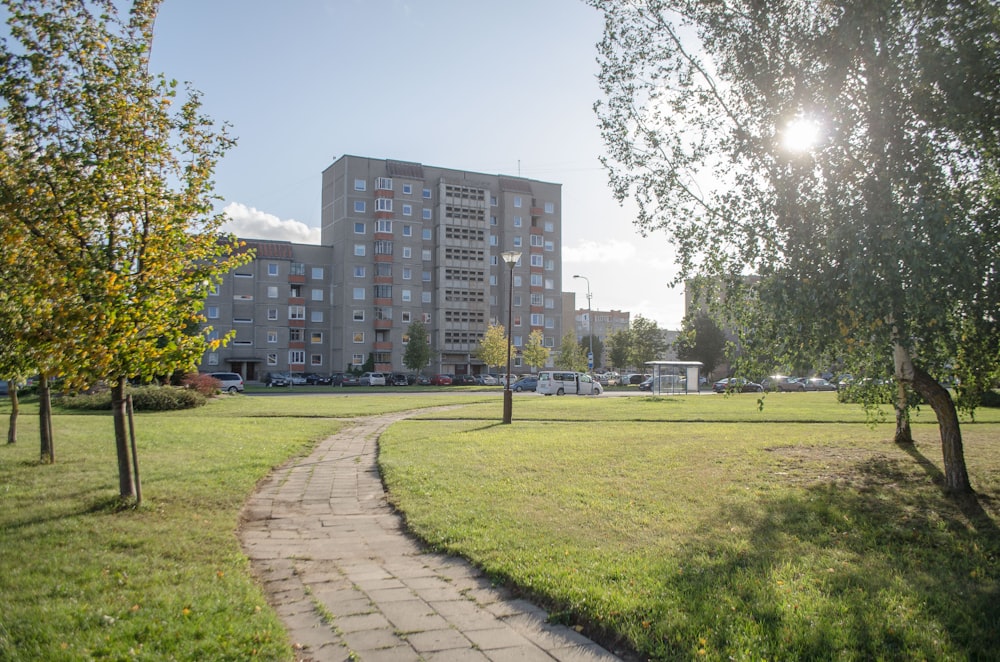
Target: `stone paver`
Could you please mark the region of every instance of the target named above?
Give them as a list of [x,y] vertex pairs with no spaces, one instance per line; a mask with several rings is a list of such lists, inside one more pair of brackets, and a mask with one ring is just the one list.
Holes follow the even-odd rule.
[[404,530],[401,518],[389,508],[376,464],[377,438],[387,427],[407,414],[358,419],[318,445],[313,453],[272,472],[242,509],[241,542],[271,602],[284,622],[300,662],[463,661],[489,662],[518,661],[609,662],[621,659],[568,627],[547,624],[545,612],[522,600],[513,600],[463,560],[427,552]]

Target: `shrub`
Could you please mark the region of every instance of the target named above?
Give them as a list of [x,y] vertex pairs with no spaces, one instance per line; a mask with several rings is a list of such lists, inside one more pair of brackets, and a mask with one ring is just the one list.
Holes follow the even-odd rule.
[[[137,411],[167,411],[192,408],[204,405],[208,398],[193,389],[164,386],[145,386],[126,389],[132,397],[133,409]],[[103,390],[95,393],[70,395],[59,399],[60,406],[78,410],[106,411],[111,409],[111,391]]]
[[182,378],[180,382],[182,387],[195,391],[206,397],[210,397],[221,392],[221,382],[213,377],[209,375],[197,373],[189,373]]
[[989,407],[1000,408],[1000,392],[993,390],[989,390],[982,393],[980,404],[984,407]]

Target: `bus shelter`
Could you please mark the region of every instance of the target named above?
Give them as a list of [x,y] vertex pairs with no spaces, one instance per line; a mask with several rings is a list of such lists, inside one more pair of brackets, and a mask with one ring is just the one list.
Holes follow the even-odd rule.
[[699,393],[700,370],[704,363],[692,361],[650,361],[645,363],[652,375],[651,393],[668,395],[675,394],[695,394]]

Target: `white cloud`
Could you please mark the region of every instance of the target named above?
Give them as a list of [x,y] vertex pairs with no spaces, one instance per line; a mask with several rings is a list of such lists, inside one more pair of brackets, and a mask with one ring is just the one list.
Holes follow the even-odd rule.
[[620,263],[625,264],[631,262],[637,255],[636,245],[625,241],[617,240],[601,241],[585,240],[580,242],[575,246],[564,246],[562,250],[562,258],[564,263]]
[[222,226],[223,231],[232,233],[241,238],[265,239],[289,241],[296,243],[319,244],[321,232],[319,228],[309,226],[301,222],[290,219],[283,220],[273,215],[236,202],[231,202],[222,210],[228,219]]

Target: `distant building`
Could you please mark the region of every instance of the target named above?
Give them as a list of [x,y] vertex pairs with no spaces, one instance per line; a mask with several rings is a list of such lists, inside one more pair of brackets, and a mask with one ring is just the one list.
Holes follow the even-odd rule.
[[[343,155],[322,173],[321,246],[247,239],[257,259],[227,275],[221,286],[208,297],[206,312],[217,336],[235,329],[235,342],[203,357],[202,369],[238,371],[247,380],[261,380],[265,372],[328,372],[359,368],[371,358],[377,371],[401,371],[409,324],[419,321],[427,325],[434,359],[425,371],[473,375],[488,369],[473,355],[489,324],[498,323],[510,328],[514,347],[523,347],[533,329],[541,330],[547,347],[555,348],[563,332],[561,257],[561,185],[522,178],[426,166],[419,163]],[[500,256],[505,250],[522,253],[512,271]],[[512,324],[508,323],[508,303],[513,307]],[[520,356],[514,356],[513,368],[521,368]]]

